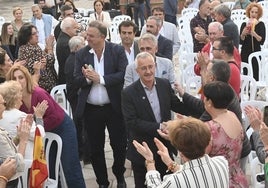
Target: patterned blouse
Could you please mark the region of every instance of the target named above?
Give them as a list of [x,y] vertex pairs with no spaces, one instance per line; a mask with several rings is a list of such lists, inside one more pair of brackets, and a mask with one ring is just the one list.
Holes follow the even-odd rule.
[[34,62],[39,61],[40,61],[42,57],[46,57],[47,62],[45,68],[41,70],[39,82],[38,81],[39,86],[46,90],[48,93],[56,84],[57,78],[57,74],[54,67],[55,57],[54,59],[54,54],[49,54],[41,50],[41,48],[37,45],[26,44],[21,46],[20,45],[18,57],[21,60],[26,60],[26,67],[32,75],[34,74],[34,70],[33,68]]

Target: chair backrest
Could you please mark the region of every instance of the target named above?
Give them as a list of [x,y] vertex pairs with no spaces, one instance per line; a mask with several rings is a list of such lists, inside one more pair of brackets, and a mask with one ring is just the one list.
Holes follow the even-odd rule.
[[259,19],[261,20],[265,23],[267,23],[268,19],[268,10],[267,12],[268,8],[268,1],[259,1],[258,4],[260,4],[262,6],[263,10],[263,14],[261,18]]
[[50,93],[50,94],[55,101],[61,106],[70,117],[72,117],[72,112],[70,104],[67,99],[66,95],[67,93],[66,88],[66,84],[60,84],[62,85],[58,85],[54,87],[53,87]]
[[267,72],[266,72],[268,68],[266,64],[267,64],[268,58],[268,50],[264,50],[262,51],[254,52],[249,55],[248,60],[249,63],[253,70],[253,63],[255,63],[254,60],[257,61],[259,70],[259,77],[258,75],[259,81],[257,81],[257,86],[259,87],[263,87],[268,85],[268,79]]
[[28,159],[24,159],[25,167],[24,166],[24,171],[22,175],[19,179],[18,188],[28,188],[29,182],[29,174],[28,174],[30,167],[31,169],[32,163],[33,161]]
[[121,39],[119,33],[119,28],[118,28],[120,24],[122,21],[131,20],[131,17],[127,15],[117,15],[119,16],[115,16],[112,21],[111,26],[109,28],[110,33],[111,37],[111,42],[118,43],[122,42],[121,41]]
[[182,79],[182,83],[185,88],[186,86],[186,81],[190,78],[196,76],[197,76],[194,71],[194,64],[190,63],[192,64],[188,64],[183,70],[182,75],[183,73]]
[[268,105],[268,102],[264,101],[250,100],[252,101],[241,101],[241,107],[242,113],[243,125],[246,131],[250,123],[246,115],[245,114],[245,110],[244,112],[245,107],[249,105],[257,108],[261,110],[267,105]]
[[[49,132],[46,132],[46,134],[44,138],[45,150],[45,154],[47,162],[48,170],[49,174],[48,178],[45,182],[45,188],[57,188],[58,186],[59,175],[60,165],[60,161],[62,150],[62,139],[57,134]],[[52,168],[51,170],[50,168],[52,165],[55,171],[56,172],[51,172]],[[55,148],[57,148],[57,149],[56,153],[54,152]],[[55,143],[56,145],[56,146],[54,145]]]
[[243,22],[247,22],[248,20],[248,16],[247,18],[246,13],[244,9],[234,9],[236,10],[232,10],[231,13],[231,20],[237,25],[239,33],[240,33],[240,29]]
[[187,13],[195,13],[195,16],[199,11],[199,9],[195,8],[184,8],[183,10],[182,8],[181,15],[183,16]]
[[241,75],[241,85],[240,83],[241,90],[240,95],[241,101],[254,100],[255,100],[257,91],[257,87],[255,79],[253,77],[245,75]]
[[183,16],[177,19],[178,25],[178,33],[180,41],[183,45],[183,43],[188,43],[193,44],[193,41],[191,32],[190,27],[190,23],[189,23],[190,21],[188,17],[185,17]]
[[259,161],[258,157],[256,157],[251,160],[249,160],[250,166],[251,177],[251,181],[252,187],[257,188],[265,188],[265,187],[264,183],[258,182],[257,180],[257,176],[261,171],[262,173],[260,174],[264,174],[263,169],[264,169],[264,165]]
[[191,77],[186,80],[186,84],[185,91],[190,94],[198,98],[200,98],[200,95],[198,93],[202,85],[201,82],[201,77],[199,76],[193,76]]
[[222,3],[225,5],[231,10],[234,8],[235,2],[233,1],[227,1]]
[[253,77],[253,72],[252,68],[248,63],[242,62],[241,63],[241,74],[245,73],[242,71],[246,69],[247,71],[247,75]]

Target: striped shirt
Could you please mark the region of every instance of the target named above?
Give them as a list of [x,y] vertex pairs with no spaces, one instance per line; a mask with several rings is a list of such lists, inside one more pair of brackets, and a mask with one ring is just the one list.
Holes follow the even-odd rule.
[[164,176],[162,183],[159,172],[154,170],[147,172],[146,177],[147,188],[156,188],[154,187],[163,188],[229,188],[229,178],[228,163],[226,159],[222,156],[210,157],[208,155],[204,155],[203,157],[186,162],[185,164],[181,166],[180,170],[172,174]]

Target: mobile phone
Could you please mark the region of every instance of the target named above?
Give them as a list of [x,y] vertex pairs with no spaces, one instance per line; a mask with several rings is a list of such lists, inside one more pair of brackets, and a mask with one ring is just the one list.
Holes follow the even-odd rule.
[[263,115],[263,119],[264,123],[268,126],[268,106],[265,106],[264,109]]

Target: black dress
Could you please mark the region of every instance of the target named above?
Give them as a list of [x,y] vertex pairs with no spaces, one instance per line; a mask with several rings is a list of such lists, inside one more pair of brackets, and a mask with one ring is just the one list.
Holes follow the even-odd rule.
[[[261,20],[255,27],[255,32],[262,37],[262,39],[261,41],[257,41],[255,37],[253,37],[250,35],[246,35],[245,39],[243,40],[242,41],[240,37],[240,44],[242,45],[241,50],[241,58],[242,62],[244,62],[248,63],[248,57],[251,53],[259,51],[261,51],[261,44],[262,46],[264,42],[266,37],[265,25],[264,24]],[[257,62],[254,62],[253,65],[253,75],[256,81],[257,80],[258,82],[258,66]],[[241,24],[240,34],[241,35],[244,28],[248,24],[245,22]],[[253,44],[252,41],[252,37],[253,39]],[[256,61],[255,58],[254,61]],[[245,71],[244,73],[246,74]]]

